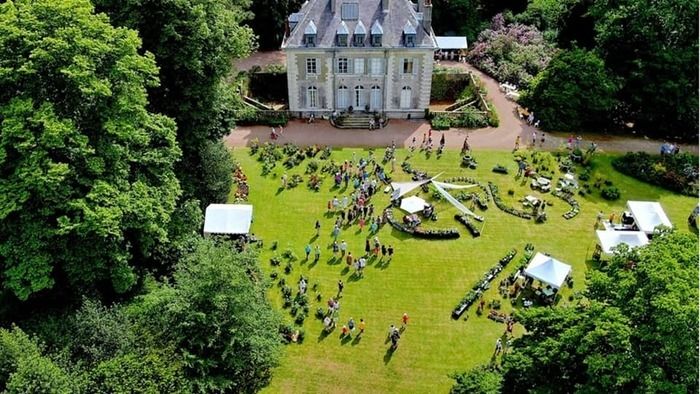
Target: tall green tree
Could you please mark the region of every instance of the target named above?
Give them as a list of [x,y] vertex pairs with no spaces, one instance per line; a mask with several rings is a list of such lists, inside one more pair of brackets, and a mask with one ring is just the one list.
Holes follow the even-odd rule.
[[303,0],[257,0],[252,2],[250,10],[254,17],[247,22],[258,37],[258,43],[260,48],[266,50],[274,50],[279,49],[283,38],[287,28],[287,19],[290,14],[298,11],[303,3]]
[[15,0],[0,4],[0,277],[2,287],[24,301],[33,294],[53,287],[58,279],[76,289],[104,284],[118,292],[128,291],[136,280],[135,268],[142,257],[148,255],[156,241],[167,237],[166,227],[181,191],[172,167],[181,155],[175,140],[175,124],[170,118],[147,111],[146,87],[155,87],[158,83],[156,66],[152,55],[140,55],[141,42],[133,30],[111,27],[106,16],[95,14],[89,0]]
[[278,332],[280,320],[279,315],[273,310],[266,297],[267,284],[257,262],[257,257],[253,252],[237,253],[229,243],[218,244],[208,239],[201,239],[195,246],[194,251],[180,262],[174,275],[174,284],[165,284],[140,299],[132,309],[144,327],[161,338],[162,343],[170,343],[181,352],[185,370],[195,391],[232,392],[254,392],[265,386],[270,380],[272,368],[278,364],[281,348]]
[[698,130],[698,1],[692,0],[595,0],[589,11],[595,22],[597,48],[609,68],[624,81],[619,97],[626,105],[627,120],[634,121],[636,129],[660,136],[679,136],[697,140]]
[[572,131],[591,129],[596,130],[602,127],[607,127],[612,121],[612,113],[616,106],[617,83],[605,67],[604,63],[595,53],[577,48],[560,52],[552,59],[548,66],[533,79],[520,101],[523,105],[534,111],[537,118],[541,120],[543,128],[547,130]]
[[581,392],[585,393],[610,392],[620,393],[677,392],[697,393],[698,372],[698,237],[687,233],[660,233],[648,246],[633,251],[622,246],[604,269],[590,272],[585,300],[576,306],[525,310],[518,313],[518,318],[527,330],[527,334],[514,341],[512,351],[505,355],[502,362],[503,392]]
[[153,110],[174,117],[178,126],[177,140],[183,152],[183,158],[176,168],[186,198],[196,198],[205,206],[214,201],[209,199],[212,193],[208,188],[210,184],[198,182],[206,177],[207,166],[203,165],[202,154],[207,149],[207,143],[220,141],[234,126],[234,99],[231,91],[224,81],[231,71],[231,62],[234,58],[247,56],[254,46],[254,37],[251,29],[240,24],[250,16],[246,10],[251,1],[246,0],[94,0],[98,10],[107,12],[114,24],[138,30],[145,49],[153,53],[160,68],[160,85],[149,90],[149,102]]

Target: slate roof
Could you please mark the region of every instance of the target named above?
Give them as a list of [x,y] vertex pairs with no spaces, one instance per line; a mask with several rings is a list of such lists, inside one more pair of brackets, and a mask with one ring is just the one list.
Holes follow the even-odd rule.
[[[337,0],[335,14],[331,13],[331,2],[336,0],[308,0],[297,13],[303,15],[296,26],[283,41],[282,48],[300,48],[305,47],[303,39],[304,33],[312,22],[317,29],[316,48],[330,48],[335,47],[335,38],[337,30],[342,30],[341,23],[344,21],[347,29],[354,32],[359,22],[366,26],[372,26],[373,33],[379,30],[383,31],[382,47],[404,47],[402,39],[404,28],[409,26],[416,31],[415,48],[437,48],[433,33],[424,29],[418,14],[409,0],[391,0],[389,12],[382,12],[381,0],[359,0],[359,20],[341,20],[341,7],[343,2],[350,2],[350,0]],[[372,48],[367,40],[365,48]],[[381,26],[376,26],[377,22]]]

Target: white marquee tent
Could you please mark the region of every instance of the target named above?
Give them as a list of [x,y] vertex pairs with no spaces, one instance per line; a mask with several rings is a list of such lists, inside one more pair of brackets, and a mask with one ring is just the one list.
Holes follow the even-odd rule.
[[548,284],[557,289],[559,289],[564,282],[571,271],[571,266],[563,263],[553,258],[538,252],[532,259],[523,273],[528,276]]
[[426,205],[426,200],[416,196],[412,196],[402,199],[400,207],[401,209],[410,213],[414,213],[423,210]]
[[661,225],[672,227],[671,223],[661,206],[659,202],[641,201],[628,201],[627,206],[632,215],[639,230],[647,234],[652,234],[656,226]]
[[467,38],[464,36],[436,36],[437,45],[440,50],[450,50],[467,49],[468,45],[467,44]]
[[205,215],[204,230],[204,234],[248,234],[251,225],[253,210],[253,206],[245,204],[210,204],[206,209]]
[[626,244],[631,248],[643,246],[649,243],[649,240],[645,233],[641,231],[606,231],[598,230],[596,232],[603,252],[607,254],[612,254],[613,248],[621,244]]

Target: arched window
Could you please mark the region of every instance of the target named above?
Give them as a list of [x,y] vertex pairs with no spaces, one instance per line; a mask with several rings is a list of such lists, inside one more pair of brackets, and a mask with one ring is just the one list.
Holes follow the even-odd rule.
[[364,91],[364,87],[359,85],[354,88],[355,95],[354,98],[354,105],[358,110],[363,108],[366,104],[365,96]]
[[382,97],[381,88],[376,85],[371,87],[370,98],[370,106],[371,110],[381,110],[382,104]]
[[348,89],[347,86],[341,85],[338,88],[337,92],[336,107],[338,109],[343,110],[347,109],[350,104],[349,103]]
[[307,104],[308,108],[314,108],[318,107],[318,104],[317,89],[315,86],[311,86],[307,88]]
[[404,86],[401,91],[400,102],[400,108],[405,109],[411,108],[411,104],[412,92],[411,87],[408,86]]

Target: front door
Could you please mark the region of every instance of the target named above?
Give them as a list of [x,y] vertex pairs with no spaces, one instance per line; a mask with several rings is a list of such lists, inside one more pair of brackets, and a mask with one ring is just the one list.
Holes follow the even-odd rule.
[[370,106],[371,110],[376,111],[382,110],[381,109],[382,105],[381,88],[378,86],[374,86],[371,88],[370,101]]
[[337,92],[336,108],[342,111],[346,110],[349,106],[348,89],[345,85],[340,85]]
[[406,86],[402,88],[400,99],[400,108],[405,109],[407,109],[411,107],[411,88],[407,86]]
[[354,105],[357,110],[361,110],[365,108],[366,103],[364,95],[364,87],[362,86],[356,86],[355,89]]

